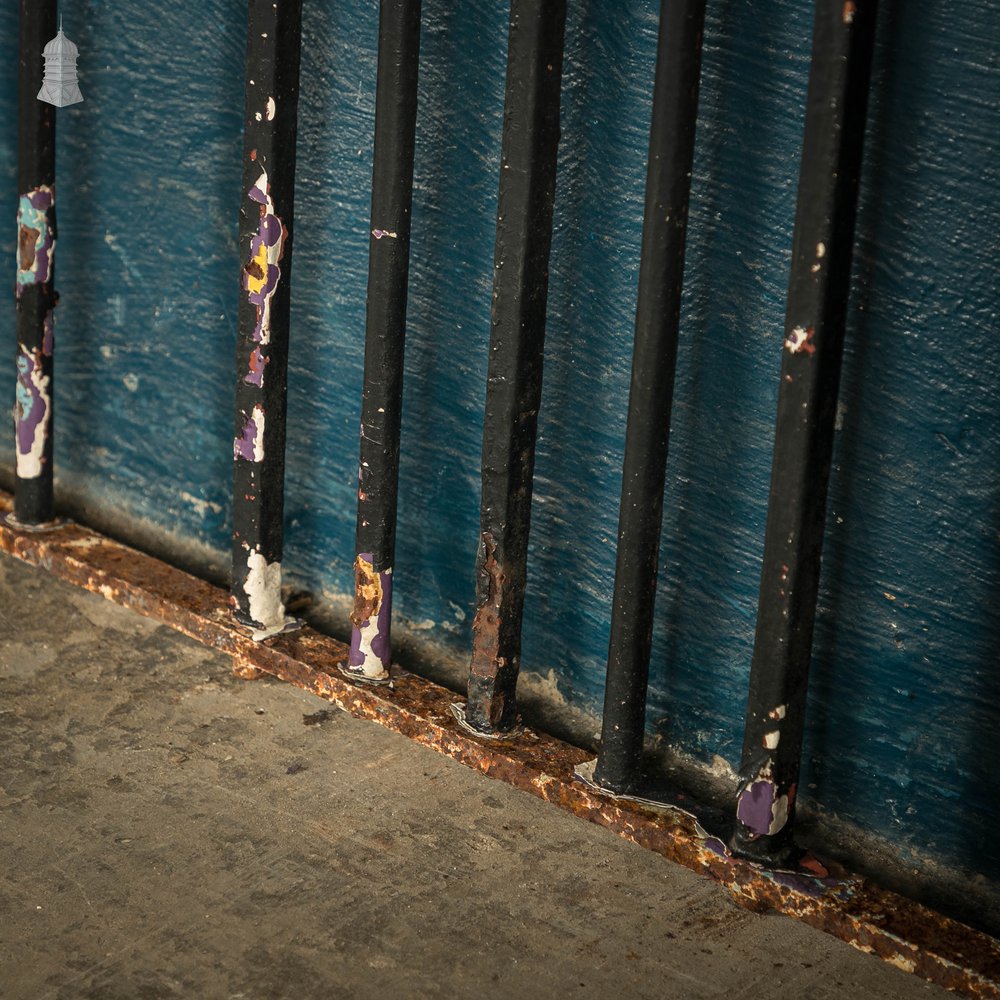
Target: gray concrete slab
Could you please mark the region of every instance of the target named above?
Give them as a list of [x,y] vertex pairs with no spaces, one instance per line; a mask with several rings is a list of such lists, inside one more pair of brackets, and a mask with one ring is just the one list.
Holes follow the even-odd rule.
[[234,680],[227,658],[110,603],[0,555],[0,998],[96,998],[103,1000],[438,997],[714,998],[924,998],[948,994],[789,918],[743,911],[715,884],[527,795],[276,681]]

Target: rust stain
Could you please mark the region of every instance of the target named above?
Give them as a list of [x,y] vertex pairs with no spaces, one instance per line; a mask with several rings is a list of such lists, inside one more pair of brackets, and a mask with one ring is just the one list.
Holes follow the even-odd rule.
[[842,14],[843,23],[848,25],[853,23],[854,18],[856,11],[856,5],[852,0],[848,0],[844,4]]
[[487,593],[486,599],[478,609],[473,621],[473,649],[471,667],[472,673],[485,678],[493,677],[502,662],[498,662],[500,617],[504,590],[504,574],[496,559],[496,543],[491,533],[487,531],[482,534],[483,555],[481,572]]
[[[482,741],[461,728],[450,710],[454,694],[420,677],[396,672],[392,686],[376,687],[351,680],[339,671],[347,663],[348,647],[311,629],[279,635],[265,643],[255,644],[230,618],[227,592],[71,522],[50,535],[20,532],[0,520],[0,550],[143,614],[165,622],[179,631],[230,655],[240,676],[274,675],[318,695],[358,718],[372,720],[483,773],[535,795],[722,884],[740,904],[755,910],[774,909],[810,924],[929,981],[971,997],[1000,1000],[1000,941],[839,869],[813,865],[794,873],[771,872],[730,855],[720,840],[705,832],[693,813],[657,808],[615,797],[574,778],[574,770],[591,756],[585,751],[528,728],[516,740]],[[12,510],[12,497],[0,491],[0,517]]]
[[377,617],[383,598],[383,592],[379,574],[375,572],[373,563],[358,555],[354,563],[355,581],[355,599],[350,619],[355,627],[360,629],[368,622]]
[[264,280],[265,273],[260,263],[255,258],[251,258],[244,266],[244,270],[247,275],[259,281]]
[[39,230],[22,224],[19,228],[18,250],[19,262],[19,269],[23,271],[31,270],[35,262],[37,238],[41,235]]
[[501,675],[508,666],[505,657],[500,655],[500,631],[503,615],[506,575],[496,556],[496,542],[491,532],[486,531],[482,533],[479,563],[480,582],[479,595],[485,594],[473,620],[473,646],[470,667],[467,719],[475,728],[498,732],[512,721],[507,715],[516,716],[516,710],[509,710]]

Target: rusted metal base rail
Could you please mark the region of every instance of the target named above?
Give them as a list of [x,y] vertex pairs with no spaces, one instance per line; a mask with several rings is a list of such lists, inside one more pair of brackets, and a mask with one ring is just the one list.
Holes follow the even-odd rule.
[[[616,832],[621,836],[724,885],[739,903],[755,909],[771,908],[797,918],[927,980],[974,997],[1000,999],[1000,942],[865,880],[840,873],[834,876],[766,870],[731,856],[720,839],[704,831],[695,815],[680,808],[660,808],[621,798],[580,781],[573,774],[589,759],[587,752],[530,729],[509,740],[481,739],[461,728],[452,711],[455,694],[417,676],[397,672],[391,685],[373,687],[344,676],[349,647],[307,627],[258,644],[233,620],[226,591],[72,522],[48,533],[21,532],[0,520],[0,550],[144,615],[162,621],[186,635],[233,656],[235,672],[249,678],[266,672],[325,698],[356,717],[374,721],[473,768]],[[12,510],[12,496],[0,491],[0,519]]]

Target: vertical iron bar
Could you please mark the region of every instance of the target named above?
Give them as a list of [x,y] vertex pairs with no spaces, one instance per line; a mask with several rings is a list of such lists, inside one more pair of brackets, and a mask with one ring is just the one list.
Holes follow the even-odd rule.
[[386,679],[391,663],[390,639],[404,353],[416,116],[421,0],[382,0],[380,12],[366,327],[365,366],[361,421],[355,572],[355,596],[348,670],[371,680]]
[[20,50],[18,222],[16,293],[17,375],[15,409],[16,467],[13,518],[22,525],[37,526],[53,521],[53,312],[57,297],[54,287],[54,254],[56,238],[55,200],[55,105],[37,100],[43,77],[43,46],[57,34],[55,0],[22,0],[20,7]]
[[793,829],[826,503],[850,280],[854,230],[876,16],[876,0],[817,0],[788,294],[769,501],[754,652],[752,661],[733,846],[741,853],[772,865],[795,861]]
[[517,717],[515,695],[519,663],[537,418],[540,405],[548,275],[559,133],[560,92],[566,0],[511,0],[495,254],[490,346],[482,452],[481,532],[476,564],[478,609],[473,625],[473,648],[468,686],[467,723],[484,733],[507,731]]
[[672,400],[677,349],[691,174],[695,139],[705,0],[662,0],[647,170],[646,197],[621,498],[616,571],[601,742],[594,780],[617,791],[630,791],[638,781],[645,725],[646,698]]
[[236,391],[234,463],[232,602],[236,619],[254,630],[255,639],[280,632],[288,623],[281,597],[285,423],[295,158],[302,0],[249,0],[243,176],[239,239],[246,261],[242,269],[236,354]]

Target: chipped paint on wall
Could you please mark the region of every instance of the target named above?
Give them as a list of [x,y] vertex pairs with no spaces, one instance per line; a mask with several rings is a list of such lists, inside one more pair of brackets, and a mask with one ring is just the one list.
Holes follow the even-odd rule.
[[253,336],[258,344],[267,345],[270,340],[270,303],[281,275],[279,266],[287,232],[281,220],[275,215],[267,173],[265,169],[246,195],[259,206],[260,218],[257,232],[251,240],[250,257],[244,267],[243,284],[249,299],[257,311],[257,320]]
[[42,472],[45,446],[48,435],[51,410],[51,400],[49,392],[50,377],[43,372],[41,351],[30,351],[20,344],[17,360],[17,376],[15,409],[16,447],[16,463],[17,475],[23,479],[37,478]]
[[390,629],[391,623],[392,567],[376,573],[372,553],[359,553],[355,562],[355,604],[351,615],[352,631],[348,666],[350,671],[371,680],[386,679],[391,663]]
[[20,196],[17,217],[18,228],[17,255],[18,260],[16,293],[19,298],[23,288],[28,285],[44,283],[51,280],[53,257],[55,244],[54,209],[54,187],[43,185]]
[[258,403],[245,420],[241,436],[236,437],[234,441],[234,459],[241,459],[254,462],[262,462],[264,457],[264,437],[265,417],[263,409]]

